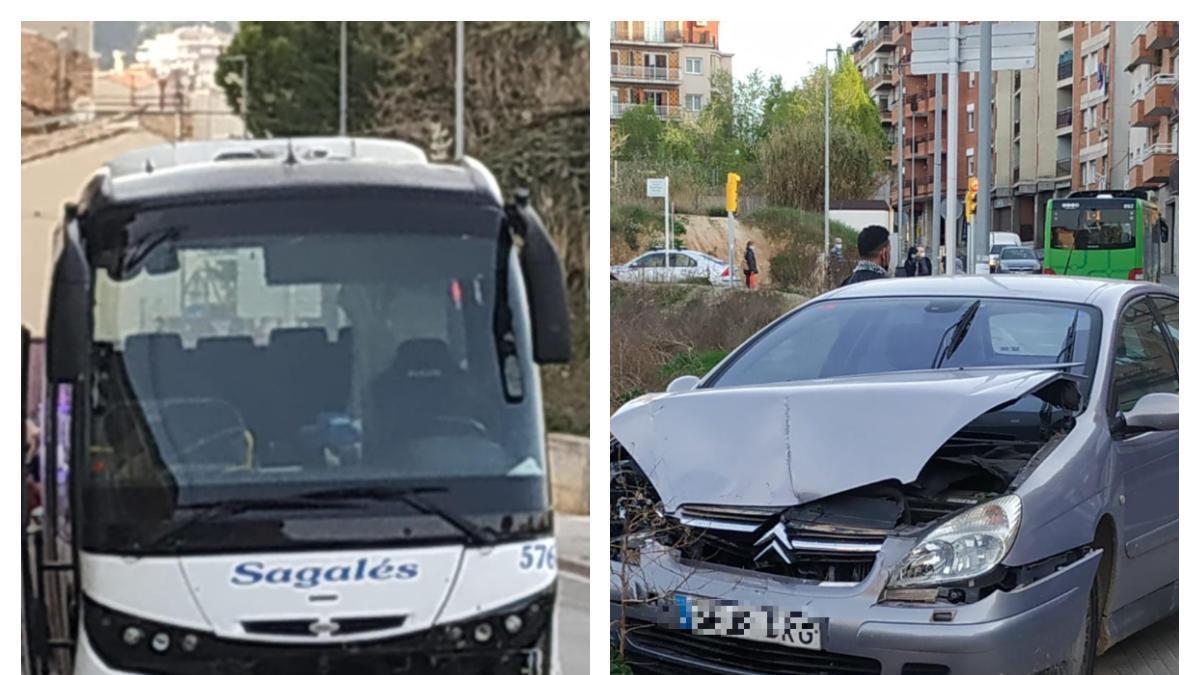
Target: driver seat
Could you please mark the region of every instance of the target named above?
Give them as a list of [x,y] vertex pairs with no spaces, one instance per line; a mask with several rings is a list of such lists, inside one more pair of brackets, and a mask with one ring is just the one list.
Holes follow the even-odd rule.
[[411,439],[433,435],[438,426],[435,418],[463,414],[466,393],[462,388],[463,380],[460,370],[453,361],[447,343],[438,339],[420,338],[405,341],[398,347],[392,364],[377,377],[372,387],[374,403],[375,427],[387,429],[387,437]]

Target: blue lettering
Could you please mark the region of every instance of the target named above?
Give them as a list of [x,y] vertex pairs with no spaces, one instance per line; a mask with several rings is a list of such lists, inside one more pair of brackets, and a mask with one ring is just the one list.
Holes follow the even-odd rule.
[[367,560],[365,558],[361,558],[357,560],[356,564],[354,580],[356,581],[360,581],[364,578],[365,568],[367,564]]
[[279,568],[275,568],[269,571],[266,576],[267,583],[272,584],[286,584],[291,582],[292,568],[281,567]]
[[329,568],[325,573],[324,580],[330,582],[343,582],[351,580],[351,570],[349,566],[338,566]]
[[370,570],[369,575],[371,579],[378,581],[382,580],[388,576],[393,570],[393,566],[389,562],[386,557],[382,562],[377,565]]
[[396,577],[400,579],[410,579],[415,578],[418,574],[419,569],[417,563],[400,564],[397,568],[398,572]]
[[243,586],[252,585],[258,583],[262,578],[262,574],[261,570],[263,566],[261,562],[245,562],[238,565],[234,568],[234,576],[231,580],[232,584]]
[[295,576],[296,582],[294,587],[301,588],[312,588],[318,585],[321,579],[322,569],[319,567],[306,567],[298,570]]

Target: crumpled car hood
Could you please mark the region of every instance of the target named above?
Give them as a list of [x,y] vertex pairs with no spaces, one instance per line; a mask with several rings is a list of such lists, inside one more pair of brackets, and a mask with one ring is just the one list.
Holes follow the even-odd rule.
[[891,478],[904,483],[915,481],[922,467],[953,434],[987,411],[1069,375],[1049,370],[941,370],[870,375],[753,387],[701,389],[683,393],[650,395],[628,402],[611,419],[610,430],[647,475],[669,513],[686,504],[783,507],[799,504]]

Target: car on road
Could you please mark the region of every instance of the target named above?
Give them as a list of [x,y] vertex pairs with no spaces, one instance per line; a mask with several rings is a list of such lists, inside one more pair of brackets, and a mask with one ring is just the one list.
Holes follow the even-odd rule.
[[730,282],[730,268],[727,262],[703,252],[685,249],[680,249],[667,252],[660,250],[647,252],[626,263],[610,267],[610,280],[630,282],[682,282],[689,279],[707,279],[712,286]]
[[1041,263],[1032,247],[1021,246],[1004,246],[995,257],[994,264],[990,264],[992,273],[1035,274],[1041,274]]
[[1011,276],[965,276],[867,282],[830,291],[781,317],[744,342],[703,378],[688,376],[625,404],[611,418],[610,610],[614,640],[623,640],[627,664],[650,672],[997,673],[1092,673],[1096,656],[1123,638],[1177,611],[1179,578],[1178,293],[1158,284],[1101,279]]

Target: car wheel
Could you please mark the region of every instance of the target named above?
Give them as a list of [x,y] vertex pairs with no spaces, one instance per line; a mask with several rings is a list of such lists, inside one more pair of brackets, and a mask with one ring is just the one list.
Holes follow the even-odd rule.
[[1070,654],[1067,660],[1067,667],[1064,672],[1070,675],[1092,675],[1094,671],[1100,626],[1100,592],[1099,587],[1100,581],[1097,574],[1090,589],[1087,610],[1078,635],[1075,640]]

